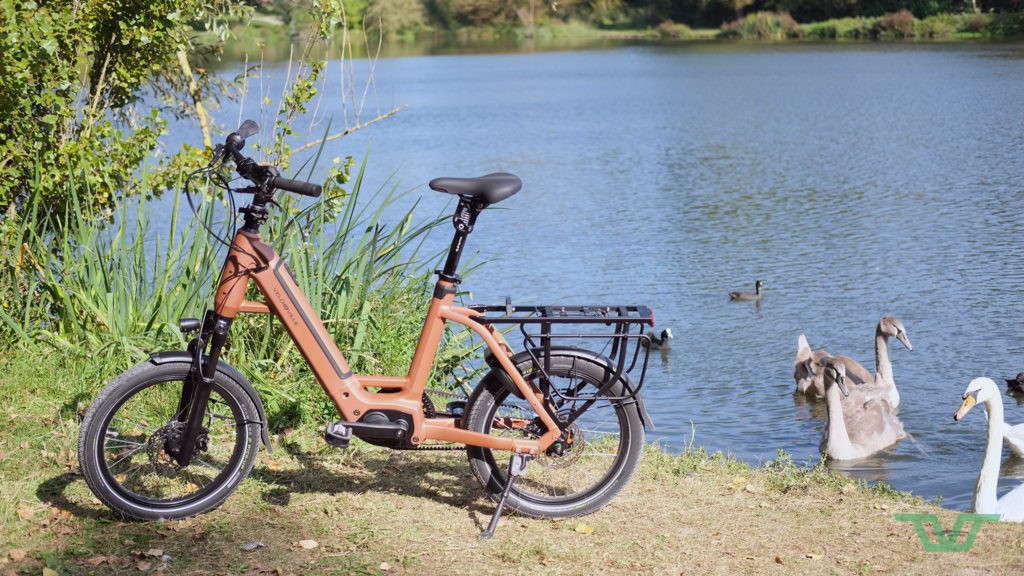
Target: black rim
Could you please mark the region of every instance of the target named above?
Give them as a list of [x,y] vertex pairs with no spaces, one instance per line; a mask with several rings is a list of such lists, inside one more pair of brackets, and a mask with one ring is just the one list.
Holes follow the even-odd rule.
[[[111,462],[107,460],[108,434],[112,423],[126,403],[148,390],[171,383],[181,384],[182,378],[172,376],[145,382],[125,395],[106,415],[95,445],[97,459],[100,471],[106,483],[122,498],[132,503],[150,508],[163,509],[177,508],[205,498],[220,489],[224,479],[237,469],[245,448],[245,434],[239,432],[239,428],[244,426],[244,420],[240,413],[240,409],[218,385],[213,386],[207,418],[207,425],[210,421],[210,412],[218,406],[226,407],[229,411],[234,431],[233,445],[230,456],[214,477],[205,480],[192,472],[185,473],[174,464],[166,462],[168,476],[179,475],[197,480],[204,480],[197,490],[184,496],[169,498],[154,498],[130,489],[118,478],[118,474],[111,470]],[[159,424],[147,426],[146,435],[147,443],[154,439],[159,431],[167,428],[167,424],[174,419],[174,414],[168,414]],[[130,454],[113,463],[116,464],[146,448],[142,443],[132,441]],[[190,464],[190,468],[198,468]]]
[[[512,494],[524,502],[545,505],[575,503],[585,500],[606,489],[607,485],[621,470],[626,454],[625,448],[628,444],[628,420],[620,404],[610,402],[602,396],[583,416],[584,424],[576,429],[582,433],[584,442],[593,437],[594,431],[588,430],[585,422],[586,416],[594,413],[612,411],[612,421],[617,424],[617,430],[602,430],[603,433],[614,433],[618,435],[618,441],[615,445],[615,454],[610,463],[596,479],[588,480],[589,485],[580,491],[574,491],[565,495],[545,495],[525,489],[532,484],[544,490],[544,459],[550,455],[541,455],[532,462],[527,472],[512,489]],[[495,450],[484,449],[484,455],[498,485],[503,487],[507,481],[505,470],[507,462],[499,464],[495,458]],[[486,419],[486,433],[491,433],[498,413],[504,403],[511,397],[519,400],[506,390],[496,395],[494,404]],[[575,389],[581,381],[585,387],[595,388],[594,384],[586,380],[565,375],[551,374],[557,379],[570,381],[568,385],[559,386],[561,390]],[[523,399],[514,405],[528,409],[530,414],[536,413]],[[536,376],[527,375],[528,382]],[[563,455],[553,458],[564,458],[568,457]],[[572,407],[570,402],[564,409]]]

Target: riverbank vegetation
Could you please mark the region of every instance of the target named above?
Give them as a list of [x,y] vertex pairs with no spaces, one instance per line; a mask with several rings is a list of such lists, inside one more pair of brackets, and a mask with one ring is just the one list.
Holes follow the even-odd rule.
[[[224,128],[210,125],[202,110],[243,87],[249,76],[220,88],[212,75],[178,57],[198,58],[216,47],[191,38],[195,23],[210,19],[209,29],[227,33],[226,21],[238,17],[225,4],[136,2],[115,15],[90,4],[56,2],[41,6],[4,0],[0,6],[10,17],[0,40],[14,50],[4,63],[2,103],[19,108],[3,118],[2,163],[7,171],[0,194],[0,351],[37,357],[53,352],[93,365],[92,387],[79,393],[91,398],[102,382],[160,349],[183,349],[185,342],[177,324],[179,317],[202,317],[218,277],[225,247],[222,242],[238,223],[222,190],[196,181],[189,204],[197,203],[194,219],[181,194],[187,175],[214,155],[211,146],[187,145],[150,160],[162,141],[163,113],[194,117],[209,140],[222,138]],[[383,210],[404,195],[396,182],[377,190],[363,190],[363,171],[350,156],[328,159],[328,143],[367,123],[358,116],[335,118],[316,114],[324,63],[313,56],[313,46],[333,36],[336,14],[324,10],[293,69],[289,85],[276,101],[265,96],[259,118],[264,133],[249,140],[254,155],[303,181],[317,175],[325,190],[321,200],[304,204],[279,198],[281,206],[263,234],[288,258],[295,277],[356,369],[364,373],[397,373],[407,367],[418,336],[438,254],[423,253],[424,238],[447,218],[414,218],[412,211],[392,212],[395,222],[384,222]],[[308,385],[313,377],[281,326],[258,314],[239,319],[224,360],[235,365],[258,387],[277,426],[318,420],[333,407]],[[434,385],[447,388],[472,348],[456,334],[450,334],[435,368]],[[131,37],[119,31],[117,20],[131,24]],[[155,199],[166,190],[175,192],[171,202]],[[47,93],[55,82],[64,90]],[[300,121],[311,130],[300,134]]]
[[1024,571],[1024,543],[1019,524],[984,523],[968,553],[925,552],[912,523],[895,520],[895,514],[935,514],[948,530],[958,514],[876,484],[872,486],[831,473],[821,465],[807,466],[783,454],[770,463],[756,467],[694,447],[676,456],[650,446],[634,479],[609,506],[590,516],[559,521],[533,520],[509,513],[489,542],[477,538],[494,508],[471,476],[464,451],[395,452],[357,442],[343,452],[325,445],[320,426],[275,427],[272,453],[261,451],[252,474],[223,505],[211,513],[177,522],[122,522],[90,494],[78,470],[76,452],[78,419],[95,390],[103,384],[104,363],[72,350],[51,347],[34,354],[7,351],[0,355],[0,444],[0,575],[74,574],[393,575],[442,572],[450,574],[671,574],[1010,574]]
[[[321,439],[321,428],[333,412],[281,327],[258,315],[240,318],[225,358],[254,382],[268,409],[276,450],[261,456],[251,479],[217,512],[177,523],[121,523],[91,496],[78,473],[76,453],[78,418],[106,381],[155,350],[185,346],[177,318],[201,315],[216,281],[222,247],[207,234],[226,235],[233,222],[224,199],[199,186],[195,221],[177,197],[169,214],[157,213],[156,195],[180,192],[186,174],[205,162],[226,127],[211,126],[203,110],[237,94],[249,75],[230,83],[206,69],[238,22],[262,22],[271,30],[296,30],[304,42],[332,39],[345,46],[347,30],[368,28],[367,15],[386,25],[385,3],[366,2],[356,21],[358,2],[244,6],[230,1],[125,1],[118,4],[0,0],[0,166],[6,171],[0,189],[0,410],[7,425],[0,430],[0,568],[6,574],[230,573],[235,574],[343,573],[390,574],[444,570],[456,573],[700,573],[943,572],[979,567],[1001,573],[1020,572],[1020,532],[1003,525],[986,525],[972,553],[952,558],[925,554],[911,526],[894,521],[894,512],[935,512],[950,526],[954,514],[880,486],[868,486],[781,458],[757,468],[694,448],[676,457],[651,446],[636,480],[608,509],[582,520],[551,522],[509,517],[489,544],[475,539],[492,508],[469,475],[463,453],[394,453],[360,444],[345,453],[332,450]],[[317,165],[328,164],[324,199],[314,204],[286,204],[267,234],[288,257],[295,276],[358,372],[393,373],[407,366],[417,337],[437,255],[424,252],[423,238],[447,218],[416,220],[408,213],[386,223],[379,208],[402,197],[399,185],[365,191],[360,167],[343,154],[333,160],[329,140],[366,124],[365,119],[310,119],[324,69],[312,49],[299,51],[291,90],[266,106],[265,134],[255,149],[268,161],[291,165],[289,177],[311,178]],[[640,3],[532,5],[531,26],[547,21],[608,31],[649,27],[680,36],[711,21],[709,14],[691,21]],[[474,351],[458,334],[449,334],[431,383],[438,388],[456,388]],[[422,6],[425,20],[447,31],[470,26],[489,4],[454,0]],[[163,143],[166,117],[193,117],[209,141],[154,155]],[[781,3],[732,3],[729,22],[785,12]],[[735,35],[772,38],[765,30],[793,28],[778,15]],[[526,5],[506,4],[505,22],[522,22]],[[847,38],[853,23],[817,37]],[[300,120],[319,131],[308,139],[294,128]],[[895,12],[850,16],[855,23]],[[982,6],[979,18],[1004,18]]]
[[[1009,38],[1024,35],[1024,21],[1020,13],[1024,6],[1019,0],[848,0],[840,1],[784,0],[563,0],[556,2],[485,0],[351,0],[343,3],[345,26],[369,39],[410,40],[426,37],[450,36],[464,39],[501,36],[534,37],[585,35],[635,36],[644,38],[781,40],[786,39],[879,40],[982,38]],[[264,32],[281,36],[283,27],[292,35],[300,33],[297,24],[307,19],[310,7],[301,1],[264,0],[256,2],[256,18],[279,28]]]

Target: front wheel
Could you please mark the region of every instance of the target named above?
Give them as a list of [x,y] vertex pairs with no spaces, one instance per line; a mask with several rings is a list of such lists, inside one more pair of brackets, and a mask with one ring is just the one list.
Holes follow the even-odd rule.
[[194,454],[188,466],[181,467],[166,449],[183,438],[185,426],[178,411],[183,385],[188,380],[191,366],[187,361],[158,364],[148,362],[129,369],[106,386],[88,409],[82,422],[78,449],[81,470],[89,487],[102,502],[126,518],[141,520],[178,519],[210,511],[220,505],[250,473],[259,446],[261,422],[258,411],[240,383],[220,370],[216,374]]
[[[620,379],[606,392],[597,396],[598,389],[612,373],[607,363],[593,353],[572,349],[552,350],[550,361],[549,384],[563,396],[578,398],[564,401],[557,407],[558,418],[564,418],[583,404],[582,398],[593,397],[595,401],[546,452],[533,459],[524,475],[514,484],[506,504],[524,515],[540,518],[563,518],[590,514],[610,502],[628,482],[639,464],[643,449],[644,429],[635,400],[622,400],[627,385]],[[543,425],[536,413],[526,401],[512,392],[493,371],[482,380],[469,400],[465,417],[465,427],[471,431],[535,439],[544,433]],[[488,492],[497,497],[505,486],[511,453],[470,446],[468,454],[474,476]],[[542,374],[528,357],[517,365],[527,382],[539,389]]]

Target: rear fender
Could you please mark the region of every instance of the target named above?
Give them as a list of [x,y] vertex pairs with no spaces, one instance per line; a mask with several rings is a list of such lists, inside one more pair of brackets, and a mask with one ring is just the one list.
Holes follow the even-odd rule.
[[[615,373],[615,364],[605,356],[587,349],[568,346],[552,346],[550,350],[552,354],[573,356],[582,360],[602,365],[606,370]],[[497,378],[515,396],[522,398],[521,394],[513,381],[489,351],[484,357],[492,371],[485,378],[492,377]],[[523,351],[512,356],[511,361],[517,367],[533,362],[534,357],[541,358],[545,350],[541,348],[537,348],[532,351]],[[635,402],[642,422],[647,429],[651,431],[655,429],[652,420],[646,410],[641,396],[637,393],[632,400],[623,401],[626,403]],[[626,390],[631,391],[635,390],[635,386],[628,374],[623,373],[619,378]]]

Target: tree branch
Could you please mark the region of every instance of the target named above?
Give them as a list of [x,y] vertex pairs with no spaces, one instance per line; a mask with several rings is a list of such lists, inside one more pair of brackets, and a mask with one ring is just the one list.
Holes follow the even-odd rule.
[[203,137],[205,147],[212,148],[212,142],[210,129],[211,121],[209,115],[205,109],[197,82],[190,66],[184,46],[179,46],[177,53],[177,59],[182,73],[186,80],[189,94],[191,96],[196,114],[199,122]]
[[358,130],[369,126],[379,121],[394,115],[406,107],[400,106],[376,117],[368,121],[346,129],[343,131],[315,141],[310,142],[292,150],[291,153],[293,154],[307,150],[332,140],[340,138],[350,134]]

